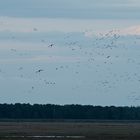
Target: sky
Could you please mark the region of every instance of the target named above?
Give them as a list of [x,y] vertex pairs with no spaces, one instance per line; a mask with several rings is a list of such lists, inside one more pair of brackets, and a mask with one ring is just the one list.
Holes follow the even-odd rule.
[[56,104],[84,104],[108,106],[112,105],[119,106],[139,106],[140,94],[140,40],[140,0],[65,0],[0,0],[0,83],[0,103],[39,103],[45,104],[49,103]]

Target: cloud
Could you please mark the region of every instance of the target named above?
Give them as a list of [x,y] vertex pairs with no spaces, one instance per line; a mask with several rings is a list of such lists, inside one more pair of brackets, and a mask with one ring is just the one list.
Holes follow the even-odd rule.
[[54,31],[67,32],[71,32],[80,31],[85,28],[86,28],[87,25],[91,26],[90,23],[88,25],[88,21],[76,20],[71,20],[59,19],[41,18],[22,18],[4,17],[0,17],[0,31],[15,32],[31,33],[32,32],[47,32]]
[[85,62],[88,58],[89,57],[75,56],[76,57],[70,56],[56,56],[58,55],[52,56],[45,56],[41,55],[39,56],[40,55],[31,57],[26,58],[28,57],[24,58],[18,58],[20,57],[16,58],[4,58],[0,59],[0,63],[7,63],[5,64],[14,63],[16,64],[21,63],[34,63],[38,62],[53,63],[68,63],[80,61],[84,61]]
[[72,0],[68,1],[64,0],[26,0],[22,1],[16,0],[9,1],[11,0],[5,0],[1,2],[0,7],[0,16],[24,17],[38,17],[59,18],[64,18],[69,19],[67,18],[84,19],[129,19],[140,18],[140,13],[139,15],[140,9],[140,2],[137,0],[109,0]]
[[66,33],[73,32],[86,32],[85,35],[88,36],[93,32],[96,34],[100,32],[103,32],[114,29],[122,29],[124,28],[133,26],[139,23],[140,23],[139,20],[104,20],[86,19],[88,20],[82,19],[72,19],[54,18],[26,18],[8,17],[0,17],[0,32],[4,32],[15,33],[17,32],[22,33],[34,33],[53,32],[62,32]]
[[[113,22],[110,20],[92,20],[72,19],[54,18],[26,18],[8,17],[0,17],[0,32],[6,31],[7,32],[15,32],[28,33],[50,32],[54,31],[63,32],[81,32],[87,29],[93,29],[94,31],[99,30],[104,27],[102,24],[105,23],[109,26]],[[107,26],[106,27],[107,29]]]
[[133,26],[126,28],[125,28],[121,30],[120,29],[120,34],[123,35],[140,35],[140,25],[135,25],[137,26]]
[[85,37],[87,37],[91,38],[95,36],[96,34],[96,36],[100,36],[104,35],[104,37],[107,33],[108,35],[108,37],[114,36],[114,34],[120,35],[123,36],[132,35],[132,36],[136,35],[140,35],[140,25],[135,25],[137,26],[132,26],[124,28],[118,28],[110,30],[103,31],[101,32],[102,31],[98,32],[95,33],[94,31],[90,30],[84,32]]

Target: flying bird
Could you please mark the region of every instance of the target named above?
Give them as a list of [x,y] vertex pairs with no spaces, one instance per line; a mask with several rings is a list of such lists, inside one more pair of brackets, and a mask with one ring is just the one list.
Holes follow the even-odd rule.
[[47,47],[51,48],[55,45],[53,44],[51,44]]
[[37,73],[39,73],[45,70],[42,69],[40,69],[35,72]]

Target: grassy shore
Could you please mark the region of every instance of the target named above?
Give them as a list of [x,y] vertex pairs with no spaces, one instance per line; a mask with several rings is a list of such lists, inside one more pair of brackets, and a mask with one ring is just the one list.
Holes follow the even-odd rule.
[[63,140],[75,140],[73,139],[82,140],[80,139],[89,140],[140,140],[140,123],[138,122],[125,121],[121,122],[117,121],[117,122],[110,121],[106,121],[96,122],[97,121],[91,122],[44,122],[34,122],[36,121],[31,122],[27,121],[27,122],[20,121],[14,122],[0,122],[0,140],[54,140],[58,139]]

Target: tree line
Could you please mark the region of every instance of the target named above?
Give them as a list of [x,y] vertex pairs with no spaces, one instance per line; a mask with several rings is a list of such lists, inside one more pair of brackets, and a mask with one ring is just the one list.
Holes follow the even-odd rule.
[[44,104],[35,104],[33,105],[29,104],[25,104],[18,103],[14,104],[0,104],[0,119],[87,119],[106,120],[140,120],[140,107],[122,107],[108,106],[102,107],[102,106],[82,105],[64,105]]

